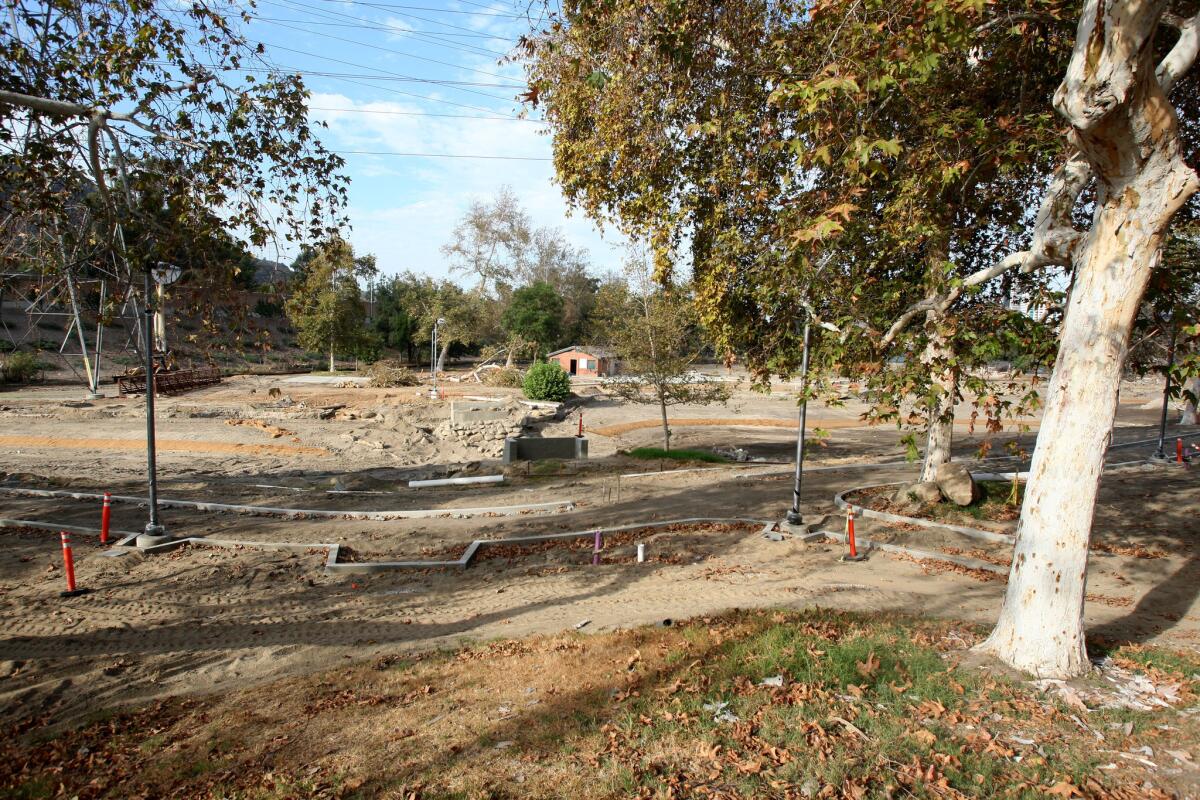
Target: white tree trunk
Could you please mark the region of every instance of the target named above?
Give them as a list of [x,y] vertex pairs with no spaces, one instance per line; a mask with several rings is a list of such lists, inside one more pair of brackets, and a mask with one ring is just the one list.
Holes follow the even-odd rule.
[[1097,178],[1096,209],[1089,234],[1074,259],[1075,276],[1062,329],[1059,354],[1048,387],[1046,407],[1032,461],[1004,603],[996,628],[980,647],[1017,668],[1041,676],[1067,678],[1088,670],[1082,622],[1090,531],[1103,461],[1116,409],[1117,393],[1132,324],[1172,214],[1197,190],[1197,175],[1181,158],[1177,120],[1154,74],[1152,41],[1165,3],[1134,0],[1087,0],[1080,22],[1072,61],[1054,102],[1072,124],[1074,139],[1089,160]]
[[1197,402],[1195,398],[1200,398],[1200,376],[1190,378],[1186,389],[1191,393],[1193,399],[1189,399],[1185,398],[1183,410],[1179,424],[1184,425],[1199,425],[1197,411]]
[[445,363],[450,347],[450,343],[449,341],[442,346],[439,354],[435,371],[437,373],[443,372]]
[[921,483],[935,481],[938,467],[952,460],[953,427],[953,416],[954,406],[952,394],[944,394],[939,399],[938,406],[930,420],[926,446],[920,479]]
[[671,431],[669,427],[669,423],[666,403],[660,399],[661,422],[664,439],[664,451],[670,452],[670,445]]
[[329,370],[331,373],[336,371],[335,362],[334,344],[331,341],[331,345],[329,355]]
[[957,368],[947,366],[948,360],[952,358],[945,336],[936,329],[941,315],[930,311],[927,315],[927,324],[930,328],[930,337],[921,360],[932,370],[931,380],[939,392],[936,404],[930,411],[927,421],[928,432],[920,482],[935,482],[937,469],[940,465],[951,461],[952,455],[954,410],[958,387]]

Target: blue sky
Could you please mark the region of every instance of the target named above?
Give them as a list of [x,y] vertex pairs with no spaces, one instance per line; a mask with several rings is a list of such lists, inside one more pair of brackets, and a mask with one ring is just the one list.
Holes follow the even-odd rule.
[[[343,155],[351,182],[349,214],[353,230],[350,238],[358,253],[374,253],[383,274],[410,270],[441,276],[449,272],[440,250],[471,200],[490,198],[504,184],[512,187],[537,226],[561,227],[574,245],[586,247],[598,272],[620,267],[622,239],[612,230],[603,233],[578,211],[571,215],[553,178],[550,137],[540,122],[517,119],[524,75],[519,64],[499,63],[531,25],[524,4],[470,0],[411,0],[407,3],[366,0],[259,0],[246,35],[265,44],[272,63],[302,73],[311,92],[311,119],[330,125],[320,136],[328,148]],[[289,261],[292,254],[271,249],[260,255]]]

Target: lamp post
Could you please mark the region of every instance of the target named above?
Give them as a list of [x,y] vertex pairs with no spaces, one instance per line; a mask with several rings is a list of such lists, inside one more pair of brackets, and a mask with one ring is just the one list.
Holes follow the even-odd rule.
[[799,414],[799,426],[796,450],[796,461],[792,505],[786,515],[786,523],[793,525],[800,525],[804,521],[800,510],[805,440],[807,400],[807,382],[809,362],[809,350],[810,324],[806,320],[803,333],[803,346],[801,372],[801,398]]
[[1177,330],[1173,327],[1168,347],[1167,362],[1165,369],[1165,381],[1160,421],[1160,427],[1156,451],[1151,455],[1151,460],[1162,461],[1171,460],[1165,451],[1165,436],[1171,387],[1171,378],[1170,371],[1173,365]]
[[161,288],[174,282],[180,277],[181,271],[180,267],[158,261],[154,268],[145,270],[144,281],[145,306],[144,311],[144,333],[146,396],[146,420],[149,521],[136,543],[141,547],[152,546],[170,539],[160,521],[157,498],[156,453],[154,407],[155,386],[154,365],[154,344],[155,312],[153,299],[156,293],[152,288],[152,280],[158,289],[157,293],[161,301]]

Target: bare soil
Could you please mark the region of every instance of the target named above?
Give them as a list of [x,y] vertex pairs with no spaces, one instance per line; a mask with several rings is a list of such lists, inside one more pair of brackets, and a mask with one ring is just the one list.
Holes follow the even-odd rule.
[[[485,559],[467,570],[427,570],[352,577],[325,575],[320,548],[305,553],[190,547],[165,556],[105,557],[94,540],[76,536],[76,572],[88,595],[64,600],[60,550],[54,531],[0,527],[0,703],[4,720],[31,730],[71,723],[91,712],[160,697],[235,691],[288,676],[479,640],[574,630],[605,631],[746,607],[829,607],[854,610],[919,609],[931,615],[989,623],[999,607],[1004,583],[875,553],[863,564],[841,564],[834,544],[767,541],[752,529],[699,526],[646,536],[649,564],[633,563],[633,538],[616,540],[601,566],[590,565],[590,543]],[[618,452],[659,443],[650,408],[619,403],[593,387],[581,387],[586,428],[639,424],[618,435],[590,437],[591,460],[505,466],[467,443],[433,434],[449,415],[449,403],[430,399],[422,389],[377,390],[259,376],[230,379],[221,385],[159,402],[160,493],[163,497],[301,509],[358,510],[439,509],[444,516],[415,520],[292,519],[171,509],[162,512],[170,532],[183,535],[262,542],[340,543],[362,560],[405,560],[459,551],[471,541],[701,517],[779,520],[790,503],[791,467],[752,462],[676,472],[680,465],[635,460]],[[1200,643],[1197,473],[1163,467],[1106,474],[1099,504],[1089,593],[1108,600],[1088,603],[1086,618],[1097,638],[1196,648]],[[0,484],[144,496],[143,407],[130,397],[81,402],[76,388],[48,386],[0,393]],[[851,399],[844,408],[810,408],[810,420],[831,432],[810,454],[804,485],[804,515],[813,522],[833,513],[832,495],[857,485],[914,479],[895,430],[852,426],[862,407]],[[741,448],[766,462],[787,460],[794,451],[795,396],[787,386],[765,396],[742,387],[719,419],[779,420],[779,427],[679,425],[673,444],[685,449]],[[97,528],[100,510],[97,502],[0,495],[0,517]],[[1126,386],[1116,441],[1151,437],[1157,413],[1140,407],[1159,391],[1148,383]],[[898,530],[861,522],[868,537],[890,535],[924,549],[976,550],[980,544],[940,532]],[[574,500],[571,512],[467,517],[458,509]],[[409,490],[410,479],[504,472],[505,484]],[[578,420],[572,414],[530,421],[526,435],[574,435]],[[134,532],[146,524],[145,507],[121,502],[114,507],[113,528]],[[972,457],[984,439],[960,429],[956,457]],[[514,391],[461,384],[456,394],[513,397]],[[714,408],[681,407],[679,419],[712,420]],[[1114,452],[1113,461],[1149,454],[1150,446]],[[1030,447],[1031,433],[1011,434]]]

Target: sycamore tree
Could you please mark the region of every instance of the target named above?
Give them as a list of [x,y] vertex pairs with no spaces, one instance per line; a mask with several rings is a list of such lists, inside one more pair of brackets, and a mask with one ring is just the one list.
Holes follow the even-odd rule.
[[[880,398],[877,419],[922,420],[929,432],[924,475],[949,458],[954,404],[968,386],[996,426],[1000,414],[1021,409],[967,371],[1013,341],[996,342],[1003,312],[992,297],[975,294],[926,314],[922,324],[895,332],[881,348],[882,330],[927,292],[971,271],[1020,227],[1034,186],[1059,149],[1048,104],[1058,70],[1069,54],[1070,29],[1052,2],[1026,20],[1022,0],[997,3],[987,17],[975,4],[766,2],[750,0],[718,4],[571,2],[547,31],[526,41],[531,89],[553,129],[556,172],[568,197],[582,208],[652,242],[660,277],[685,261],[693,270],[700,313],[723,349],[741,354],[760,380],[796,369],[800,352],[797,318],[808,316],[840,335],[821,337],[818,362],[852,365]],[[882,369],[896,352],[904,355],[900,369]],[[1035,290],[1028,279],[1012,290]]]
[[[51,262],[55,274],[107,265],[118,278],[109,295],[119,301],[129,290],[132,276],[170,256],[164,242],[201,247],[229,231],[243,248],[323,238],[339,225],[347,181],[339,173],[343,161],[320,145],[308,120],[305,88],[299,76],[281,72],[267,61],[262,46],[238,32],[254,7],[223,0],[197,0],[183,4],[154,0],[109,3],[94,0],[60,3],[13,0],[0,19],[0,216],[6,228],[49,237],[63,257]],[[232,257],[190,274],[199,298],[229,285],[225,277],[237,271],[239,260]]]
[[[1087,670],[1082,618],[1091,522],[1132,324],[1145,295],[1169,224],[1200,184],[1189,158],[1193,133],[1179,121],[1195,122],[1195,84],[1187,77],[1200,47],[1200,18],[1188,4],[1153,0],[1087,0],[1079,8],[1065,66],[1056,45],[1065,7],[1035,2],[844,2],[700,5],[667,3],[569,3],[554,28],[528,44],[533,59],[531,99],[543,100],[557,134],[554,159],[566,192],[591,211],[642,222],[666,259],[689,240],[703,304],[730,344],[753,334],[765,357],[794,343],[795,317],[806,313],[844,334],[864,329],[882,352],[923,325],[931,341],[945,335],[941,319],[973,299],[1022,278],[1050,285],[1056,271],[1068,289],[1002,615],[982,649],[1035,674],[1065,678]],[[822,250],[859,218],[871,219],[882,203],[901,212],[912,207],[930,268],[914,286],[923,299],[909,305],[887,326],[851,298],[905,303],[904,286],[858,271],[854,257],[822,258]],[[945,205],[977,190],[976,173],[1010,200],[1039,192],[1026,217],[995,219],[1014,234],[999,243],[996,260],[969,270],[944,228],[959,215],[936,216]],[[914,143],[942,141],[941,147],[912,147],[903,128],[876,138],[878,113],[919,122],[941,119]],[[893,175],[924,183],[947,181],[953,192],[907,191]],[[839,44],[843,33],[866,57],[864,75]],[[1055,124],[1050,103],[1069,130],[1044,149]],[[963,76],[959,83],[941,84],[939,66],[948,64]],[[1025,87],[1044,85],[1047,70],[1056,78],[1052,97]],[[895,171],[912,153],[925,171]],[[969,69],[977,71],[989,93],[977,97]],[[959,141],[968,148],[959,159],[947,158]],[[993,229],[991,212],[972,227]],[[799,162],[778,163],[789,152],[804,155]],[[1043,173],[1047,155],[1058,165]]]
[[692,301],[681,287],[659,285],[651,280],[642,258],[633,257],[627,268],[628,283],[609,282],[598,304],[597,323],[603,339],[611,348],[620,365],[619,375],[605,382],[609,391],[630,402],[657,405],[660,411],[664,450],[670,451],[671,433],[668,415],[669,407],[680,404],[704,404],[727,401],[731,393],[728,385],[695,373],[694,366],[702,351],[701,328]]
[[366,323],[366,308],[363,301],[360,280],[373,276],[375,270],[373,257],[356,258],[351,245],[337,236],[312,250],[312,256],[307,262],[301,281],[294,289],[286,304],[286,312],[297,333],[298,342],[308,350],[329,352],[329,371],[335,371],[335,355],[355,353],[371,338]]

